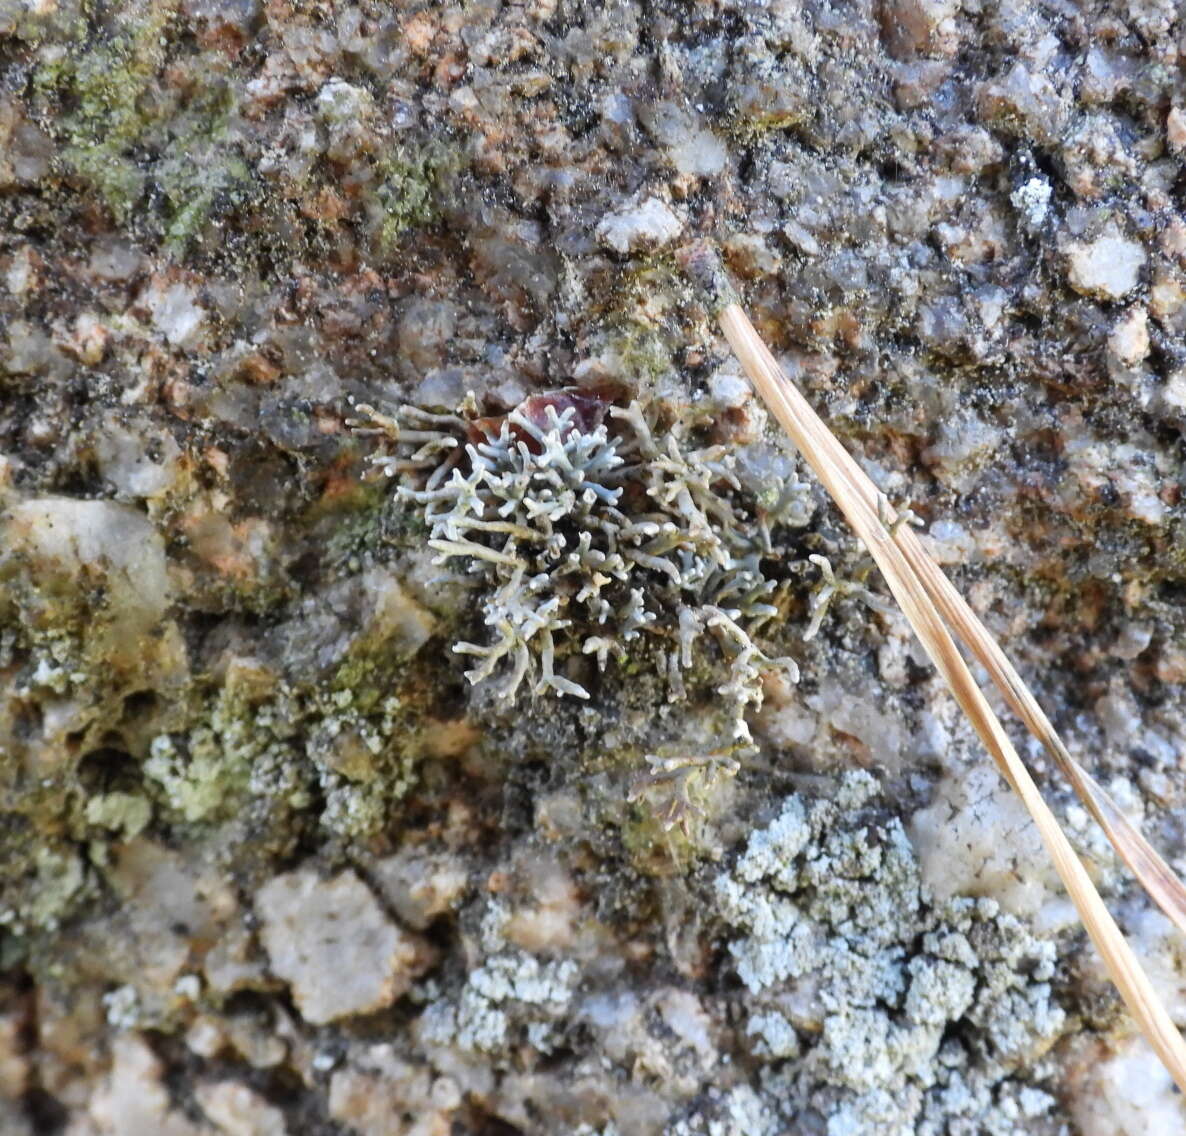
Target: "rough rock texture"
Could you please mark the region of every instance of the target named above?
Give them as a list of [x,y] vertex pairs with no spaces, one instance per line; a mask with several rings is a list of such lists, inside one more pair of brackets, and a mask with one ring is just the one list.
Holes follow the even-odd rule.
[[[711,235],[771,347],[891,499],[912,504],[931,547],[1015,658],[1074,749],[1179,866],[1186,869],[1186,512],[1182,505],[1186,386],[1186,23],[1175,0],[757,0],[492,3],[0,0],[0,1129],[7,1134],[632,1134],[1151,1133],[1186,1126],[1181,1103],[1124,1016],[1023,815],[993,774],[837,517],[778,439],[675,262],[684,241]],[[1186,1025],[1186,949],[1131,884],[1040,753],[1022,746],[1179,1023]]]

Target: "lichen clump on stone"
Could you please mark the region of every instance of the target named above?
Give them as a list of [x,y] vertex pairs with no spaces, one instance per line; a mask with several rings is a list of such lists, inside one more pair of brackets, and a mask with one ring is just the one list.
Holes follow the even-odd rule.
[[812,514],[802,485],[792,482],[768,510],[741,481],[736,455],[722,445],[699,445],[678,418],[668,422],[635,401],[622,408],[582,394],[558,393],[530,398],[499,421],[433,414],[405,406],[396,420],[371,413],[395,449],[376,458],[378,470],[402,477],[398,499],[423,509],[439,564],[458,559],[481,581],[484,642],[456,642],[454,650],[479,660],[466,675],[472,683],[494,682],[499,699],[509,702],[528,692],[588,699],[591,691],[566,668],[584,656],[595,661],[598,672],[646,664],[664,674],[674,698],[688,698],[688,679],[706,672],[729,708],[733,740],[750,742],[744,710],[761,702],[761,678],[775,669],[797,678],[794,660],[770,657],[752,639],[779,612],[782,592],[771,525],[803,526]]
[[718,876],[715,890],[720,913],[739,933],[727,945],[738,977],[748,992],[746,1034],[753,1057],[768,1065],[768,1086],[794,1105],[796,1125],[818,1116],[828,1136],[908,1136],[983,1132],[1021,1136],[1054,1107],[1054,1097],[1039,1083],[1048,1072],[1041,1059],[1070,1026],[1051,989],[1056,957],[1055,942],[1037,938],[991,900],[962,897],[937,903],[921,883],[918,861],[899,819],[878,814],[875,780],[867,773],[851,773],[833,800],[787,799],[775,820],[752,834],[732,869]]

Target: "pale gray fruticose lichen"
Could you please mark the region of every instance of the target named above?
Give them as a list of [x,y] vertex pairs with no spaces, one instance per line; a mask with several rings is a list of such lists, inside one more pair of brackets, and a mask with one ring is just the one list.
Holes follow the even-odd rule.
[[859,599],[871,609],[888,614],[897,610],[863,585],[868,572],[859,573],[855,579],[847,580],[837,577],[828,558],[818,554],[811,554],[807,559],[820,569],[821,577],[811,593],[811,618],[807,629],[803,635],[804,640],[812,640],[818,633],[835,597],[850,596]]
[[[466,674],[471,683],[496,682],[498,697],[509,703],[524,693],[588,699],[588,687],[564,672],[565,659],[588,655],[603,674],[614,664],[629,665],[642,648],[677,700],[687,697],[685,677],[708,659],[724,658],[724,667],[713,680],[729,711],[731,745],[749,746],[746,709],[761,703],[761,678],[775,669],[797,679],[794,660],[767,656],[753,638],[779,612],[780,582],[764,575],[763,560],[774,558],[769,526],[780,523],[801,527],[812,513],[804,506],[806,487],[792,482],[772,508],[763,510],[750,499],[738,478],[737,457],[724,445],[697,445],[677,420],[660,433],[657,417],[637,403],[588,409],[589,400],[562,394],[536,397],[509,413],[497,427],[404,406],[394,419],[362,407],[391,447],[375,459],[377,471],[402,478],[397,498],[422,509],[439,562],[459,560],[483,581],[484,642],[457,642],[453,649],[478,661]],[[717,651],[701,650],[709,640]]]

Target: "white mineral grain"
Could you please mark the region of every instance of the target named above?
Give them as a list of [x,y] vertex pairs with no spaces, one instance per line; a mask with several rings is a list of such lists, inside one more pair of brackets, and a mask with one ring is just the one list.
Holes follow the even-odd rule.
[[107,326],[99,316],[92,312],[83,312],[77,317],[71,330],[64,342],[65,347],[86,366],[95,366],[103,360],[110,337],[110,333]]
[[368,888],[350,871],[324,880],[312,869],[302,869],[273,877],[256,895],[256,908],[261,920],[261,936],[273,973],[290,985],[302,1018],[315,1025],[346,1017],[378,1011],[394,1003],[408,988],[426,960],[426,950],[419,941],[393,924]]
[[133,1032],[114,1037],[111,1051],[112,1063],[109,1075],[90,1099],[87,1118],[90,1123],[83,1131],[105,1136],[210,1136],[209,1131],[188,1120],[183,1113],[170,1107],[170,1095],[163,1081],[163,1064],[142,1036]]
[[1083,1136],[1151,1136],[1186,1131],[1186,1108],[1167,1071],[1143,1038],[1130,1037],[1097,1055],[1099,1059],[1082,1069],[1074,1079],[1076,1087],[1070,1098],[1070,1110]]
[[1120,631],[1111,648],[1111,653],[1116,657],[1130,661],[1139,657],[1151,644],[1155,630],[1154,624],[1148,622],[1128,621],[1121,626]]
[[333,77],[328,80],[318,93],[315,104],[319,117],[333,126],[348,125],[370,113],[374,107],[374,99],[369,90],[352,84],[338,77]]
[[358,1136],[443,1136],[453,1130],[454,1115],[463,1103],[458,1083],[450,1077],[437,1075],[426,1063],[407,1061],[394,1046],[387,1042],[352,1048],[343,1067],[336,1070],[330,1079],[328,1110],[330,1117]]
[[207,1118],[222,1136],[287,1136],[288,1130],[283,1113],[246,1085],[235,1080],[200,1083],[193,1091],[198,1104]]
[[101,420],[94,446],[95,459],[100,474],[122,498],[152,499],[159,497],[176,484],[183,466],[181,449],[169,431],[158,430],[112,411]]
[[240,921],[232,921],[223,934],[204,957],[204,972],[207,984],[214,994],[224,996],[240,989],[256,987],[266,980],[265,965],[249,931]]
[[667,152],[678,173],[695,177],[709,177],[720,173],[728,161],[728,150],[719,136],[707,128],[693,126],[688,132],[668,146]]
[[1093,705],[1093,711],[1097,722],[1103,728],[1108,744],[1114,746],[1125,746],[1140,733],[1142,722],[1142,712],[1131,689],[1122,680],[1111,684],[1107,692],[1096,699]]
[[1154,273],[1149,292],[1149,312],[1168,328],[1177,326],[1179,317],[1186,305],[1186,284],[1174,270],[1162,268]]
[[759,721],[762,735],[775,745],[785,748],[794,747],[810,747],[820,727],[819,716],[798,696],[784,700],[778,707],[763,708]]
[[1157,396],[1158,404],[1169,417],[1180,419],[1186,419],[1186,367],[1176,369],[1169,374],[1164,384],[1160,389]]
[[919,538],[933,558],[940,564],[965,564],[975,559],[977,555],[977,544],[974,536],[963,526],[953,520],[941,519],[931,524],[925,533],[920,534]]
[[959,491],[967,491],[977,480],[979,470],[999,454],[1006,435],[998,425],[973,412],[963,411],[948,416],[938,423],[936,441],[922,453],[923,459],[945,483]]
[[712,1039],[713,1022],[701,999],[694,993],[676,988],[668,988],[659,992],[653,1002],[664,1022],[681,1044],[694,1051],[702,1067],[706,1070],[712,1069],[719,1060],[717,1048]]
[[1186,110],[1179,106],[1172,106],[1167,114],[1166,125],[1167,139],[1172,150],[1178,154],[1186,150]]
[[1007,912],[1034,917],[1046,904],[1055,904],[1061,892],[1036,830],[1023,805],[988,764],[955,770],[941,779],[930,806],[915,813],[908,829],[919,856],[923,879],[939,899],[968,894],[994,898]]
[[93,247],[88,267],[88,271],[100,280],[111,282],[121,282],[131,279],[139,269],[144,259],[140,251],[131,243],[117,238],[106,238],[98,241]]
[[164,541],[152,523],[138,510],[112,502],[51,496],[31,499],[14,505],[7,515],[1,552],[23,550],[40,581],[57,578],[63,585],[88,573],[106,579],[110,602],[118,605],[124,618],[139,628],[162,617],[171,591],[165,560]]
[[36,289],[39,279],[38,263],[40,258],[34,253],[31,245],[22,245],[10,258],[4,276],[5,284],[12,295],[21,296]]
[[529,952],[553,955],[572,949],[587,927],[587,914],[580,890],[562,863],[545,855],[530,861],[524,868],[527,895],[523,901],[515,904],[502,932],[508,942]]
[[226,1035],[217,1019],[206,1015],[199,1015],[184,1033],[184,1040],[187,1048],[196,1055],[207,1060],[214,1059],[226,1044]]
[[450,852],[422,852],[415,849],[409,849],[375,862],[372,870],[373,878],[381,894],[404,923],[416,930],[424,930],[434,918],[452,909],[467,888],[469,871],[463,858]]
[[113,951],[118,948],[122,968],[140,998],[155,1004],[171,1002],[176,993],[176,984],[188,968],[194,940],[208,942],[217,939],[224,922],[237,910],[233,892],[202,864],[189,861],[164,845],[141,836],[123,843],[107,872],[107,883],[120,904],[120,916],[108,929]]
[[808,697],[808,704],[817,715],[825,736],[832,731],[839,731],[856,739],[864,745],[873,763],[882,768],[897,769],[909,758],[908,737],[900,713],[862,685],[830,677],[821,683],[817,693]]
[[986,329],[991,332],[998,326],[1009,302],[1009,295],[1004,289],[994,285],[985,285],[975,291],[976,304],[978,311]]
[[[24,320],[12,319],[7,330],[7,350],[0,356],[7,371],[13,375],[28,374],[33,375],[56,371],[66,360],[55,348],[50,338],[36,326]],[[42,429],[42,437],[47,440],[56,435],[51,434],[52,427],[48,423]]]
[[1118,319],[1109,336],[1107,344],[1108,351],[1115,360],[1124,367],[1134,367],[1143,361],[1148,354],[1150,346],[1147,308],[1135,304]]
[[722,370],[714,373],[709,380],[709,392],[715,403],[723,409],[735,409],[744,405],[752,397],[752,388],[745,378],[733,371]]
[[357,631],[371,641],[388,643],[400,653],[409,656],[420,650],[433,634],[435,623],[433,616],[410,595],[396,575],[386,568],[372,565],[362,573],[362,590],[366,597],[367,609]]
[[1066,248],[1068,279],[1072,288],[1081,294],[1114,301],[1122,299],[1136,288],[1147,258],[1142,244],[1123,235],[1113,227],[1100,236],[1091,241],[1071,241]]
[[621,254],[625,254],[651,250],[669,244],[678,238],[683,230],[683,223],[666,202],[656,197],[646,197],[641,201],[606,215],[596,227],[596,237],[602,245]]
[[[445,362],[449,346],[455,335],[457,320],[457,307],[448,301],[417,297],[410,302],[401,316],[398,326],[400,359],[409,365],[413,374],[424,374]],[[459,398],[447,403],[451,408]]]
[[630,1053],[637,1048],[637,1035],[643,1030],[642,1017],[644,1009],[638,997],[628,989],[618,988],[588,995],[579,1002],[574,1017],[593,1033],[609,1058],[618,1062],[626,1061]]
[[253,1070],[273,1069],[289,1060],[303,1074],[309,1065],[309,1044],[296,1030],[286,1010],[276,1015],[274,1020],[255,1018],[249,1015],[235,1015],[223,1018],[228,1049]]
[[784,224],[782,231],[792,247],[807,257],[815,257],[821,254],[821,245],[806,227],[794,220],[790,220]]
[[149,286],[143,301],[151,316],[153,324],[170,345],[194,347],[201,337],[207,318],[206,310],[197,302],[198,298],[195,289],[183,283],[156,279]]

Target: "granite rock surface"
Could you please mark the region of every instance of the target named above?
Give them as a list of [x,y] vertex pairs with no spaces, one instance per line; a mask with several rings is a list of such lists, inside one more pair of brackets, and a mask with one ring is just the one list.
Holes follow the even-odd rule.
[[[1123,1013],[1023,813],[996,778],[846,529],[756,403],[674,254],[696,236],[717,240],[742,300],[777,356],[886,494],[922,518],[924,539],[1016,661],[1069,743],[1180,869],[1186,868],[1186,20],[1175,0],[527,0],[522,4],[247,0],[0,0],[0,1129],[15,1136],[293,1136],[906,1134],[1134,1136],[1183,1128],[1183,1107]],[[1041,753],[1021,747],[1179,1024],[1186,1026],[1186,949],[1132,884]]]

